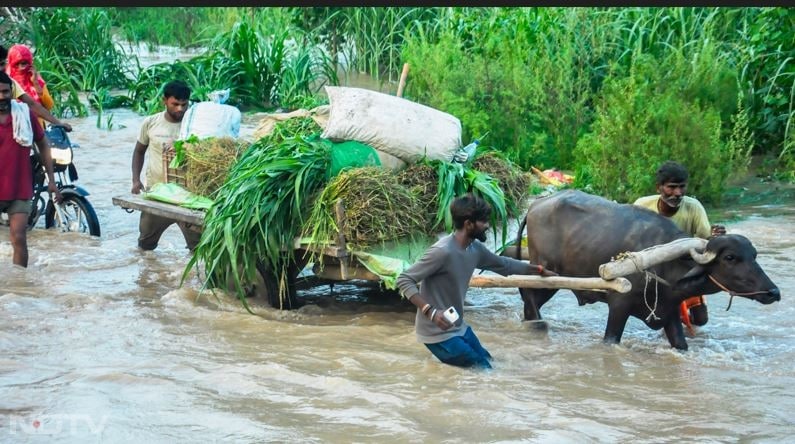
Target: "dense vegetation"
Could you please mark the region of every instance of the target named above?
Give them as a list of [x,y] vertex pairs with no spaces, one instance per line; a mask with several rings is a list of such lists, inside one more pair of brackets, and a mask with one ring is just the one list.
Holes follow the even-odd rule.
[[[316,103],[323,84],[345,84],[347,73],[362,72],[387,86],[395,82],[405,61],[412,66],[404,96],[461,118],[465,141],[487,134],[483,142],[496,148],[523,167],[557,167],[575,171],[576,186],[623,202],[653,191],[653,170],[663,159],[675,158],[692,169],[691,192],[706,201],[718,201],[728,178],[743,172],[751,154],[766,156],[768,172],[795,181],[795,9],[783,8],[302,8],[1,8],[0,27],[7,41],[29,43],[35,48],[37,65],[56,93],[59,114],[87,115],[77,93],[88,92],[90,105],[98,111],[97,124],[112,125],[101,118],[104,109],[122,104],[145,114],[158,109],[157,87],[174,76],[186,79],[201,100],[211,90],[230,87],[234,103],[244,108],[296,108]],[[128,41],[201,48],[199,56],[143,67]]]

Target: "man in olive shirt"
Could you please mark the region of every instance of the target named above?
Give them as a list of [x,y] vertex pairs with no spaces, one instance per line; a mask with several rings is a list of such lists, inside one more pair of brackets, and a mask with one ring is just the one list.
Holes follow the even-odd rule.
[[[132,158],[132,193],[137,194],[158,183],[164,182],[165,176],[163,169],[163,152],[172,147],[174,141],[178,138],[182,119],[188,107],[191,90],[184,82],[177,80],[167,83],[163,88],[163,101],[165,111],[144,118]],[[145,212],[140,216],[138,246],[144,250],[153,250],[157,247],[160,237],[169,226],[176,223],[182,232],[188,249],[192,252],[200,240],[201,234],[199,227],[183,222]],[[145,157],[147,161],[146,188],[140,178]]]
[[[691,236],[706,239],[712,236],[721,235],[726,233],[725,227],[721,225],[710,226],[706,212],[702,204],[696,199],[685,195],[689,176],[685,167],[678,163],[670,160],[663,163],[657,171],[656,180],[658,194],[639,198],[633,204],[644,207],[671,219],[677,226]],[[692,333],[691,323],[700,326],[706,325],[708,318],[707,308],[703,296],[694,296],[682,302],[681,313],[682,320]]]
[[[488,250],[482,242],[486,240],[486,233],[489,227],[490,206],[483,199],[471,194],[454,199],[450,207],[455,231],[439,240],[426,251],[421,259],[398,276],[397,285],[402,295],[418,308],[415,320],[415,329],[418,341],[422,343],[441,361],[447,364],[465,367],[475,366],[490,368],[491,355],[482,346],[471,328],[464,320],[464,300],[474,269],[478,268],[493,271],[502,275],[521,274],[539,274],[543,276],[557,276],[554,272],[545,269],[541,266],[506,257],[499,256]],[[453,306],[460,317],[453,323],[449,322],[442,313]]]

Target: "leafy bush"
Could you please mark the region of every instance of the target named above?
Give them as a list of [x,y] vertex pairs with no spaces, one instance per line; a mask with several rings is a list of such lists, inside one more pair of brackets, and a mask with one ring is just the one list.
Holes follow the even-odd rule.
[[747,166],[748,152],[747,132],[742,130],[744,116],[741,112],[735,120],[739,133],[728,142],[721,141],[722,124],[719,111],[711,104],[691,99],[679,89],[671,87],[665,75],[648,68],[652,65],[659,66],[656,61],[647,58],[638,61],[638,68],[633,70],[628,78],[608,78],[596,108],[596,117],[592,132],[583,137],[577,144],[576,155],[580,163],[577,170],[575,186],[580,187],[590,186],[593,192],[621,202],[631,202],[638,197],[654,193],[654,171],[665,160],[675,160],[686,166],[691,173],[689,192],[704,201],[718,201],[727,179]]

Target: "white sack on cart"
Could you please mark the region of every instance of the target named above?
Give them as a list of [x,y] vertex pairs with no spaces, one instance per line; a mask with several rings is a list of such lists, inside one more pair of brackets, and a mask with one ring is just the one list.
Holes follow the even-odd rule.
[[433,160],[451,161],[454,153],[461,147],[461,124],[459,119],[449,114],[406,99],[374,91],[358,88],[326,86],[325,89],[329,98],[329,118],[321,137],[337,141],[352,140],[367,144],[378,150],[392,155],[410,164],[416,162],[424,155]]

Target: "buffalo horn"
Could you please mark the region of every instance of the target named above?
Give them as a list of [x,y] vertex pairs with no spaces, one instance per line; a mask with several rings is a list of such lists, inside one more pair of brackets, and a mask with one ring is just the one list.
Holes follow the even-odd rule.
[[706,251],[703,253],[699,253],[694,249],[690,249],[689,252],[694,261],[698,263],[703,265],[708,263],[714,260],[717,254],[711,251]]

